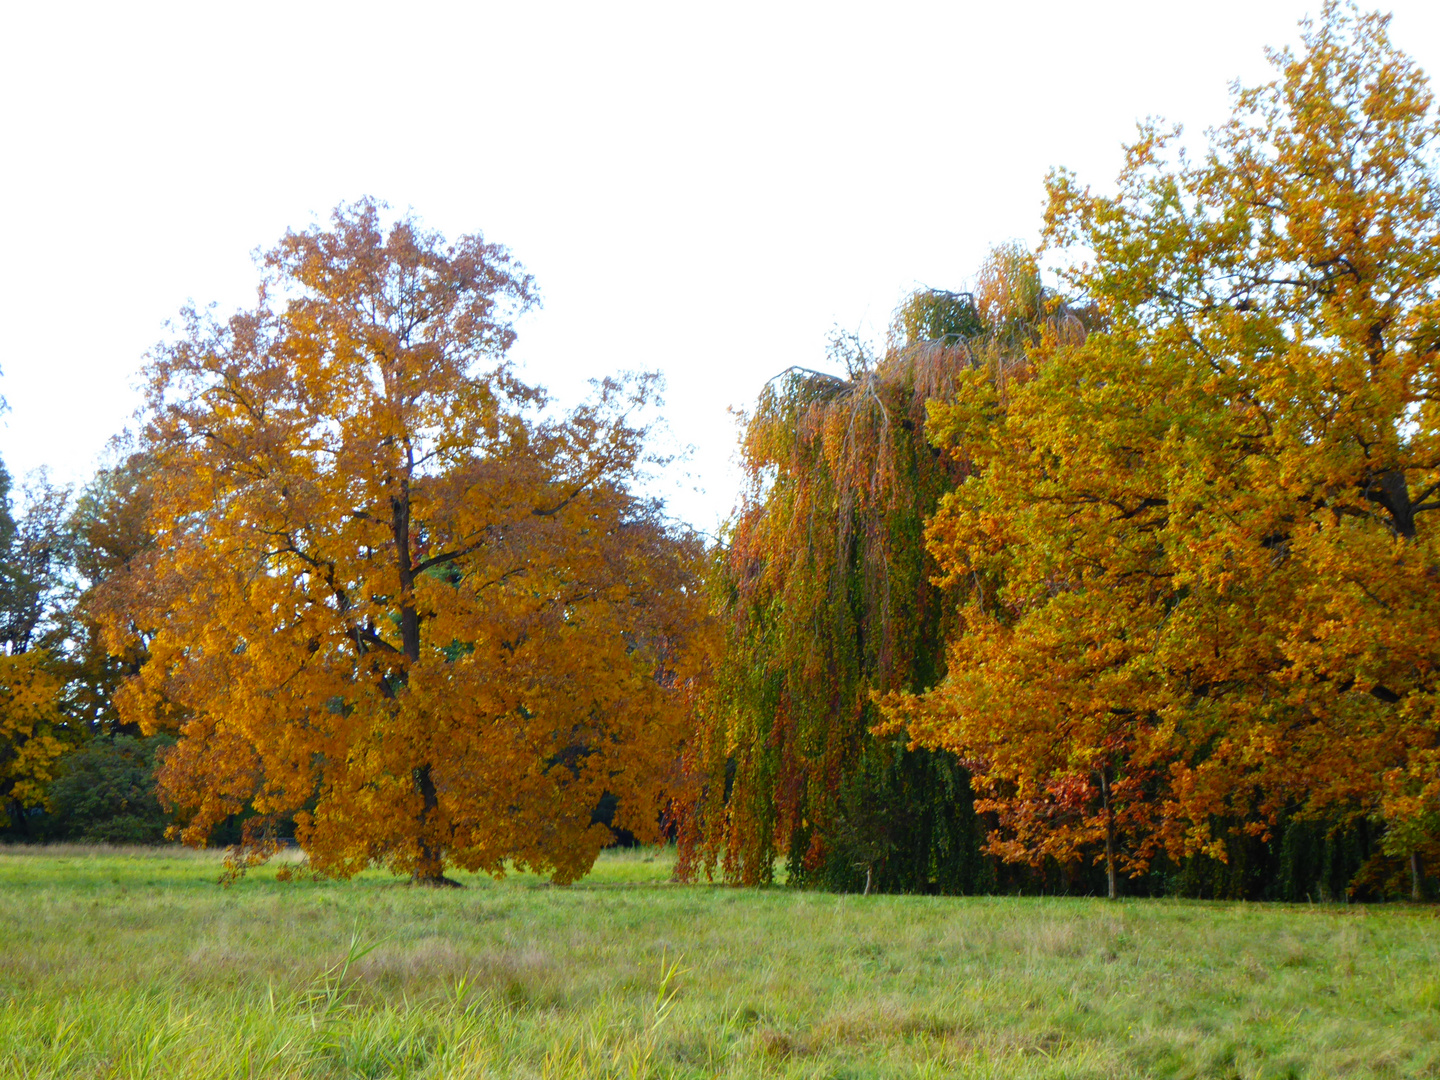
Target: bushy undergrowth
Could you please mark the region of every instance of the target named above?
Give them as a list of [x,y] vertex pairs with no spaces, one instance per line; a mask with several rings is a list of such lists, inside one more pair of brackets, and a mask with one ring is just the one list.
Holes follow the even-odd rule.
[[868,897],[670,885],[670,855],[648,851],[606,853],[591,878],[564,889],[521,875],[500,883],[466,877],[467,890],[415,890],[377,873],[349,882],[276,882],[268,869],[221,890],[215,857],[174,851],[75,846],[0,852],[0,1075],[20,1077],[1119,1077],[1422,1076],[1440,1071],[1440,922],[1431,908],[1017,898]]

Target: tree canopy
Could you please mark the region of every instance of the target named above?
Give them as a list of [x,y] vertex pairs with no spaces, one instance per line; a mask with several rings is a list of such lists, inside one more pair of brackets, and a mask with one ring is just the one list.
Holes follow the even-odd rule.
[[148,660],[116,695],[121,718],[180,735],[160,770],[164,795],[188,817],[184,837],[197,842],[243,805],[254,805],[247,841],[262,846],[266,823],[289,814],[316,870],[347,876],[378,860],[422,882],[440,882],[446,865],[500,872],[509,864],[550,872],[563,882],[583,873],[612,834],[590,818],[603,793],[618,798],[616,824],[653,838],[682,729],[685,644],[699,617],[693,580],[698,543],[673,531],[633,487],[645,464],[645,430],[630,419],[654,397],[653,377],[600,384],[592,401],[561,417],[542,417],[543,393],[520,382],[505,362],[515,315],[537,302],[533,281],[503,248],[470,235],[450,244],[406,216],[384,229],[379,205],[369,201],[336,210],[330,227],[289,233],[266,255],[258,305],[220,324],[189,310],[177,338],[152,354],[143,450],[154,463],[149,518],[154,550],[129,574],[110,577],[97,602],[115,650],[133,647],[138,626],[148,628]]
[[927,402],[948,400],[970,371],[1012,371],[1045,318],[1074,318],[1063,312],[1044,313],[1037,267],[1022,247],[997,248],[980,271],[975,292],[918,291],[897,311],[886,355],[877,358],[855,338],[838,336],[831,354],[845,375],[791,368],[767,384],[745,423],[741,454],[748,481],[712,578],[726,638],[691,759],[696,785],[691,821],[682,843],[682,873],[717,872],[741,882],[768,881],[777,855],[787,856],[790,880],[869,889],[965,892],[987,887],[965,769],[949,751],[907,749],[904,740],[872,738],[875,693],[927,690],[944,676],[944,647],[960,595],[953,584],[937,584],[939,568],[922,543],[925,520],[969,468],[960,456],[939,454],[925,439]]
[[1275,81],[1237,93],[1234,114],[1195,161],[1173,153],[1176,133],[1153,123],[1142,128],[1112,196],[1094,194],[1063,170],[1050,176],[1046,234],[1070,289],[1094,302],[1104,326],[1080,343],[1049,335],[1032,353],[1026,379],[1001,394],[994,379],[967,376],[954,401],[931,403],[931,439],[975,469],[941,504],[926,533],[929,549],[951,581],[973,580],[940,688],[888,700],[889,721],[920,745],[949,748],[974,765],[985,808],[999,815],[990,849],[1011,859],[1072,859],[1099,849],[1111,876],[1145,871],[1156,854],[1224,858],[1239,835],[1269,836],[1286,815],[1379,819],[1413,858],[1433,831],[1440,798],[1440,589],[1440,365],[1440,192],[1432,154],[1439,129],[1425,77],[1388,42],[1384,17],[1349,15],[1333,5],[1305,30],[1301,52],[1274,52]]

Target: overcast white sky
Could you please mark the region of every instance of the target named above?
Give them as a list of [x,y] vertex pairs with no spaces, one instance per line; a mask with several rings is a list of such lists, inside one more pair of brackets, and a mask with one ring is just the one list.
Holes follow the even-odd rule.
[[[374,194],[450,235],[476,231],[507,245],[539,279],[545,307],[525,318],[515,354],[527,376],[572,401],[590,378],[620,369],[663,369],[669,382],[667,416],[680,439],[695,446],[692,482],[671,492],[675,512],[707,530],[730,509],[735,495],[733,406],[751,402],[763,381],[794,362],[818,367],[832,326],[880,336],[897,301],[914,286],[963,287],[992,243],[1037,237],[1046,168],[1064,164],[1099,186],[1113,178],[1137,119],[1151,113],[1184,123],[1193,138],[1227,113],[1229,79],[1265,79],[1264,46],[1293,42],[1308,1],[871,4],[207,3],[0,4],[0,199],[8,218],[0,272],[0,390],[12,408],[0,428],[0,454],[16,478],[43,464],[61,481],[83,481],[138,402],[133,386],[144,354],[187,298],[229,310],[251,302],[257,275],[249,253],[325,216],[337,202]],[[1440,66],[1440,2],[1396,0],[1392,37],[1430,72]]]

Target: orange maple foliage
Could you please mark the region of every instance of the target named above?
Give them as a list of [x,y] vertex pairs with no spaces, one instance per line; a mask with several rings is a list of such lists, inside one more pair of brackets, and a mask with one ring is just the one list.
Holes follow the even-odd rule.
[[1143,871],[1157,852],[1225,858],[1233,829],[1265,835],[1282,815],[1380,818],[1415,861],[1440,809],[1440,399],[1440,185],[1431,156],[1439,131],[1426,78],[1388,43],[1385,19],[1328,5],[1320,22],[1305,26],[1303,51],[1272,53],[1277,79],[1237,95],[1235,113],[1198,161],[1172,155],[1173,134],[1150,124],[1131,148],[1114,197],[1095,195],[1062,170],[1050,178],[1047,241],[1070,256],[1068,284],[1095,302],[1106,326],[1079,345],[1050,340],[1033,352],[1030,376],[1001,392],[994,379],[975,374],[954,402],[931,407],[931,438],[966,455],[976,474],[943,502],[927,533],[931,550],[950,576],[974,582],[961,633],[949,650],[949,680],[928,696],[890,699],[887,715],[919,744],[949,747],[974,764],[985,807],[999,815],[991,849],[1011,859],[1078,858],[1099,850],[1111,874]]
[[505,364],[514,314],[535,302],[534,283],[502,248],[470,235],[449,246],[408,217],[383,230],[377,203],[337,208],[330,228],[288,233],[263,261],[268,273],[256,307],[218,326],[189,311],[180,338],[152,354],[144,448],[153,458],[152,553],[97,599],[117,648],[133,627],[153,627],[147,664],[118,694],[120,716],[181,734],[159,775],[165,796],[190,816],[183,838],[200,844],[224,818],[253,805],[248,839],[263,850],[263,823],[288,814],[315,870],[345,877],[377,862],[426,883],[441,883],[446,865],[501,874],[508,865],[533,868],[567,882],[584,873],[613,834],[591,816],[606,791],[618,798],[615,825],[653,839],[683,729],[684,644],[703,618],[692,582],[699,544],[666,528],[657,508],[631,491],[645,463],[645,431],[626,418],[653,398],[653,377],[600,384],[595,400],[556,420],[538,417],[543,394],[519,382]]

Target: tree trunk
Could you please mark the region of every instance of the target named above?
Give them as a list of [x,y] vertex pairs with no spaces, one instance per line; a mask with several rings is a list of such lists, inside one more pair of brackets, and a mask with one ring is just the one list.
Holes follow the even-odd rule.
[[425,835],[425,829],[438,805],[438,799],[431,772],[431,766],[427,763],[415,769],[413,774],[416,787],[422,797],[422,808],[419,823],[421,829],[420,856],[411,878],[412,884],[430,887],[461,887],[460,883],[444,876],[444,852]]
[[443,861],[436,857],[429,866],[418,866],[411,876],[410,883],[415,886],[429,888],[465,888],[462,883],[443,874]]
[[[415,569],[411,559],[410,540],[411,511],[409,482],[407,478],[401,480],[399,497],[392,497],[392,523],[400,588],[400,625],[403,653],[408,665],[418,662],[420,655],[420,622],[414,596]],[[420,834],[419,857],[411,878],[412,884],[430,887],[460,887],[460,883],[444,876],[444,853],[429,835],[438,802],[430,761],[414,767],[413,776],[416,789],[422,798],[422,807],[416,824]]]
[[400,496],[392,498],[392,528],[396,550],[397,569],[400,588],[400,625],[402,640],[402,652],[410,663],[418,662],[420,647],[419,618],[414,595],[415,569],[411,559],[411,512],[408,483],[402,483]]
[[1409,857],[1412,882],[1412,887],[1411,900],[1418,903],[1423,900],[1423,877],[1421,871],[1421,865],[1418,850],[1412,850]]
[[1397,535],[1412,539],[1417,535],[1415,521],[1414,506],[1410,498],[1405,472],[1398,470],[1392,470],[1381,475],[1373,486],[1379,490],[1369,495],[1371,501],[1378,502],[1388,510],[1391,516],[1391,527]]
[[12,798],[8,802],[7,810],[11,825],[26,841],[30,840],[30,831],[26,809],[20,801]]
[[1106,858],[1108,893],[1108,899],[1113,900],[1118,899],[1118,885],[1116,867],[1113,821],[1107,821],[1106,852]]
[[1115,818],[1114,810],[1111,800],[1109,780],[1106,769],[1101,769],[1099,775],[1106,828],[1105,848],[1108,891],[1108,899],[1113,900],[1118,899],[1118,884],[1116,867]]

